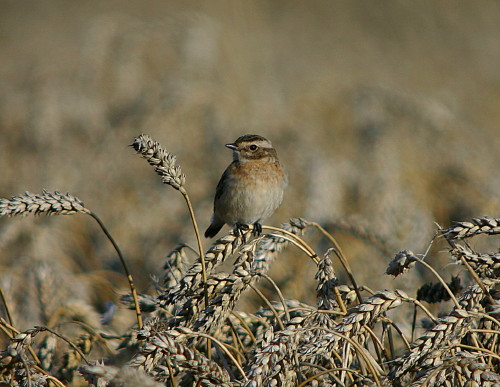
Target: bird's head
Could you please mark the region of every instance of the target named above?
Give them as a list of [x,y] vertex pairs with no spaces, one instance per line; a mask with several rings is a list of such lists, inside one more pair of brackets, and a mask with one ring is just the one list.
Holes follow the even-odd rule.
[[270,141],[260,135],[248,134],[239,137],[234,143],[226,144],[225,146],[233,151],[233,159],[240,162],[256,160],[260,160],[277,159],[277,154]]

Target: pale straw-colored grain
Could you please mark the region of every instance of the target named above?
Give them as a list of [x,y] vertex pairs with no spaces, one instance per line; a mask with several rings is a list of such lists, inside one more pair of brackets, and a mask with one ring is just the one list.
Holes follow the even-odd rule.
[[27,192],[23,195],[14,196],[9,199],[0,199],[0,216],[26,215],[31,214],[38,215],[42,214],[51,215],[67,215],[79,213],[90,214],[90,212],[78,198],[68,193],[64,194],[57,191],[51,192],[43,190],[42,194],[35,194]]

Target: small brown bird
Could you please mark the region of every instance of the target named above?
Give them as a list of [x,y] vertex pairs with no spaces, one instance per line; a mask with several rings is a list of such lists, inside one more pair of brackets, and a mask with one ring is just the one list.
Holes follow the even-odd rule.
[[254,225],[254,233],[261,234],[262,228],[260,222],[272,215],[282,202],[283,193],[287,183],[287,177],[280,164],[277,154],[270,141],[259,135],[246,134],[240,137],[233,143],[224,145],[233,151],[233,161],[225,170],[217,186],[214,201],[214,211],[210,225],[205,232],[205,237],[210,238],[215,236],[225,224],[234,226],[236,233],[252,224]]

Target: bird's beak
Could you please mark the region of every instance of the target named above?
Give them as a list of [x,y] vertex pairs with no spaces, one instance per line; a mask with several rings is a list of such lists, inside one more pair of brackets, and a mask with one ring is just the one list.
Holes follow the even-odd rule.
[[231,144],[225,144],[226,147],[234,151],[239,151],[239,148],[233,143],[229,143]]

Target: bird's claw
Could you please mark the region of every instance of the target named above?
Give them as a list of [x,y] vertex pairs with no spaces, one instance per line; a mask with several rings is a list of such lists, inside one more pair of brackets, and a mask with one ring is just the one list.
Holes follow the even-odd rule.
[[243,239],[244,243],[246,243],[246,238],[243,232],[243,231],[247,231],[249,228],[250,227],[246,224],[240,223],[236,223],[233,231],[236,237],[241,236]]
[[[244,243],[246,243],[246,236],[243,231],[247,231],[250,229],[249,225],[242,223],[236,223],[233,231],[235,236],[241,236],[243,239]],[[254,222],[253,225],[252,235],[257,236],[259,236],[262,232],[262,225],[258,222]]]
[[259,236],[262,232],[262,226],[259,222],[255,222],[253,225],[254,227],[252,233],[255,236]]

